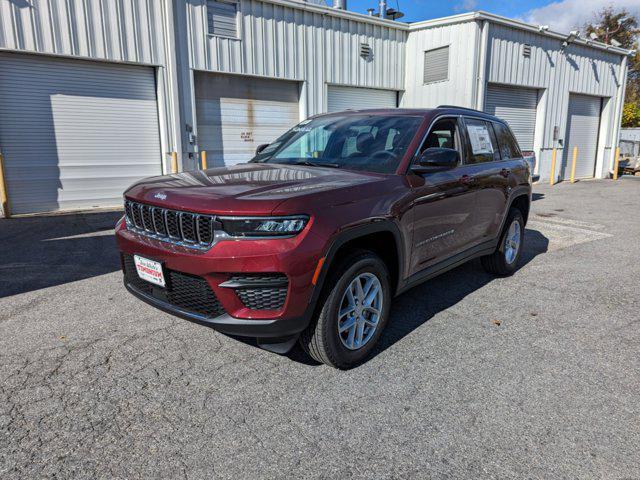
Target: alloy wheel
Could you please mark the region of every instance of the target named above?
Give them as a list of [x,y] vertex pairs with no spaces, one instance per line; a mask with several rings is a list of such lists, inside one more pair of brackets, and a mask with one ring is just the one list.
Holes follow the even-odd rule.
[[509,228],[505,237],[504,246],[504,250],[505,260],[507,264],[511,265],[516,259],[520,248],[521,242],[521,229],[520,222],[516,219],[514,219]]
[[338,315],[338,334],[343,345],[350,350],[358,350],[368,343],[376,332],[382,314],[383,292],[381,282],[375,274],[366,272],[356,276],[347,287],[342,298]]

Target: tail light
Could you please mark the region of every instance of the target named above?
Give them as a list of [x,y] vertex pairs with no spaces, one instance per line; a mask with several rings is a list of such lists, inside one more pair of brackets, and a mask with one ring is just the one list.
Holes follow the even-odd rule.
[[533,174],[535,170],[536,164],[536,159],[535,152],[533,151],[523,151],[522,154],[525,160],[530,164],[531,172]]

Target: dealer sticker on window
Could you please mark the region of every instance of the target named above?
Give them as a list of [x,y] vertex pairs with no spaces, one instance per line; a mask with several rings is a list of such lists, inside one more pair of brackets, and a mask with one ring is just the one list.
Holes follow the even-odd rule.
[[136,255],[134,255],[134,260],[138,275],[142,279],[151,283],[164,287],[166,286],[161,263]]

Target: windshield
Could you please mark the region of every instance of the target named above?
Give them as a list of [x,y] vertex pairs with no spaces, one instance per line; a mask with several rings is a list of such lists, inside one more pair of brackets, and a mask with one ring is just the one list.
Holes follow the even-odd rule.
[[346,115],[342,116],[327,116],[305,121],[290,130],[255,156],[251,162],[310,165],[360,170],[383,173],[393,173],[404,154],[422,120],[421,117],[393,115],[389,116],[373,115]]

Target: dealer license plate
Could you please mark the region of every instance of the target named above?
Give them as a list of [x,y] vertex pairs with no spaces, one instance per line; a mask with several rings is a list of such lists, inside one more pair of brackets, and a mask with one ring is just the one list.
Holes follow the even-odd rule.
[[166,286],[165,280],[161,263],[159,262],[135,255],[134,256],[134,260],[138,275],[141,279],[162,287]]

